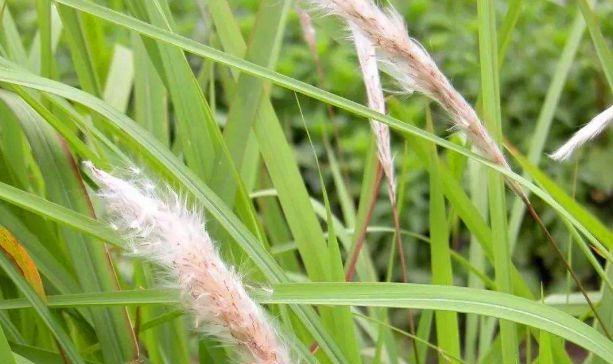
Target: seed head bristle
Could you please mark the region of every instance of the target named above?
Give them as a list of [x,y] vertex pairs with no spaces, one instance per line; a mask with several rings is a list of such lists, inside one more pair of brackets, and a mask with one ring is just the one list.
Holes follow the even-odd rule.
[[271,321],[260,306],[249,297],[237,273],[222,260],[213,241],[207,232],[201,215],[189,209],[185,201],[169,188],[161,194],[154,184],[142,178],[140,170],[136,179],[127,181],[98,169],[90,162],[85,162],[84,167],[88,169],[100,187],[98,194],[102,200],[113,225],[129,243],[134,253],[160,266],[180,289],[187,309],[193,314],[198,330],[207,335],[211,335],[235,345],[239,353],[247,362],[257,364],[289,364],[289,356],[277,334]]
[[502,152],[481,122],[475,111],[455,89],[436,65],[434,61],[421,44],[408,35],[403,19],[393,8],[381,9],[370,0],[310,0],[314,5],[328,14],[332,14],[340,17],[353,27],[357,28],[375,46],[378,60],[383,70],[390,74],[407,93],[415,91],[425,94],[443,107],[451,117],[454,126],[462,130],[485,157],[506,169],[510,168]]
[[587,142],[599,135],[613,120],[613,105],[602,112],[595,117],[587,124],[579,130],[564,144],[553,153],[548,156],[557,161],[562,161],[566,160],[572,156],[573,152]]
[[[369,107],[381,113],[386,113],[385,101],[377,64],[375,48],[369,39],[364,36],[359,29],[353,24],[349,24],[356,49],[364,82]],[[396,202],[396,184],[390,138],[389,126],[373,120],[371,122],[371,128],[375,137],[377,145],[378,157],[387,181],[389,196],[393,206]]]

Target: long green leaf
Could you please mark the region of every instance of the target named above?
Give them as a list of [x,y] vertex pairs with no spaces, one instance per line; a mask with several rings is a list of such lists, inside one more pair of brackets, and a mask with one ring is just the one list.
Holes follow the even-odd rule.
[[[203,180],[210,178],[216,157],[219,153],[219,131],[207,101],[190,67],[183,51],[176,47],[147,38],[142,37],[150,59],[164,83],[174,107],[177,137],[188,165]],[[149,21],[167,32],[172,32],[172,25],[165,0],[139,0],[127,2],[132,11],[137,17]]]
[[46,217],[54,221],[86,233],[101,240],[114,244],[121,247],[126,246],[123,241],[113,230],[88,216],[78,213],[73,210],[47,200],[36,195],[26,192],[4,183],[0,183],[0,199],[20,207],[27,210]]
[[[431,249],[431,259],[432,283],[439,285],[453,285],[453,275],[449,242],[449,231],[442,185],[440,181],[441,176],[438,172],[439,159],[435,144],[431,144],[429,150],[430,163],[434,166],[430,169],[430,197],[429,218]],[[459,328],[457,314],[453,312],[448,312],[436,311],[435,318],[438,345],[447,352],[455,356],[460,356],[460,351]],[[428,110],[427,117],[428,129],[433,130],[432,121]],[[439,354],[439,361],[443,361],[442,354]]]
[[[613,360],[613,344],[595,329],[565,313],[541,303],[503,293],[462,287],[393,283],[345,283],[328,282],[324,283],[301,283],[277,284],[272,286],[272,292],[262,290],[251,293],[262,304],[338,305],[446,310],[458,312],[472,313],[509,320],[541,329],[564,338],[577,344],[609,361]],[[48,307],[102,306],[117,305],[169,304],[173,305],[179,302],[179,293],[174,290],[151,290],[144,290],[79,294],[48,297]],[[30,307],[31,303],[26,300],[16,299],[0,301],[0,309],[14,309]]]
[[[208,187],[204,184],[164,146],[147,132],[126,116],[120,113],[99,99],[84,92],[54,81],[48,81],[54,85],[47,90],[87,105],[110,120],[108,127],[121,134],[127,143],[133,147],[135,152],[139,152],[164,175],[180,185],[182,189],[193,195],[209,213],[212,217],[216,219],[245,251],[252,260],[271,282],[278,282],[286,280],[285,274],[256,238]],[[335,362],[346,362],[338,348],[322,327],[314,311],[298,307],[293,307],[295,312],[320,344],[323,350],[331,355]],[[15,190],[6,186],[5,190],[12,191],[14,194],[9,193],[9,197],[14,197]],[[0,67],[0,74],[8,71]]]
[[280,303],[346,305],[444,310],[469,313],[476,313],[519,323],[542,329],[580,345],[607,360],[613,360],[613,343],[594,329],[568,315],[539,303],[503,293],[457,287],[410,284],[382,283],[297,283],[273,287],[274,293],[269,297],[262,297],[259,302]]
[[[55,0],[57,1],[111,22],[128,28],[152,38],[175,45],[189,52],[212,60],[240,70],[249,74],[266,79],[280,86],[293,90],[348,111],[358,116],[383,122],[394,129],[412,134],[469,157],[514,180],[530,190],[562,215],[569,219],[579,230],[593,240],[589,230],[576,220],[574,216],[557,203],[551,196],[520,176],[491,162],[467,149],[413,126],[405,124],[396,119],[379,113],[364,106],[305,83],[280,74],[265,68],[178,35],[84,0]],[[14,82],[25,82],[9,78],[5,75],[4,80],[10,79]]]
[[613,91],[613,55],[609,48],[601,30],[597,15],[592,8],[588,0],[578,0],[580,10],[587,25],[595,48],[599,59],[602,65],[603,71],[610,87],[611,91]]
[[[94,214],[80,177],[75,169],[73,157],[67,150],[50,126],[31,108],[17,96],[3,91],[0,96],[5,103],[10,106],[19,117],[41,171],[45,174],[45,182],[49,199],[84,214]],[[64,238],[71,242],[65,246],[72,259],[72,264],[82,289],[89,291],[109,290],[115,287],[114,276],[108,263],[103,245],[91,242],[89,238],[78,232],[63,227],[61,233]],[[128,319],[124,311],[105,311],[92,312],[92,316],[98,337],[105,349],[104,353],[105,361],[111,363],[131,357],[130,337],[128,333]]]
[[[477,0],[479,24],[479,51],[481,75],[481,84],[483,101],[482,118],[497,144],[502,144],[502,134],[499,81],[497,54],[498,50],[497,43],[496,18],[494,8],[494,0]],[[505,192],[503,177],[489,170],[488,177],[488,200],[492,235],[499,238],[493,247],[495,279],[498,290],[505,292],[512,292],[511,271],[511,257],[508,240]],[[500,332],[502,343],[502,355],[504,363],[513,363],[518,362],[518,340],[515,325],[506,321],[500,321]]]

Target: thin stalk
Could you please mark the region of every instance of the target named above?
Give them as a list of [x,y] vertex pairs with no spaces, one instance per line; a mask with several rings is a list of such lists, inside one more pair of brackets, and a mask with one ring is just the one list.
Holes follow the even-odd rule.
[[587,293],[587,292],[577,275],[576,275],[569,262],[565,257],[563,252],[558,246],[550,233],[543,223],[538,214],[530,203],[529,201],[523,201],[526,203],[528,212],[537,223],[541,229],[549,243],[562,261],[579,289],[586,300],[596,319],[602,327],[603,331],[610,340],[611,336],[605,324],[592,301]]
[[[571,194],[574,200],[575,199],[576,193],[577,181],[579,165],[578,161],[575,161],[573,170],[572,179],[572,192]],[[573,240],[572,233],[568,238],[567,258],[570,264],[572,265]],[[570,296],[571,288],[571,277],[569,272],[567,272],[566,283],[567,281],[567,304]]]
[[[303,9],[301,0],[297,0],[295,8],[299,18],[299,22],[304,40],[306,42],[315,65],[318,83],[320,87],[324,88],[326,77],[325,72],[323,67],[317,50],[316,37],[316,31],[314,27],[312,19],[308,12]],[[341,168],[340,169],[346,186],[349,179],[347,168],[342,167],[348,165],[344,159],[344,152],[342,144],[342,141],[337,123],[334,122],[334,110],[331,104],[326,104],[326,110],[331,124],[334,137],[336,142],[335,145],[336,152],[340,162]],[[324,133],[324,143],[331,144],[327,135],[327,133]]]

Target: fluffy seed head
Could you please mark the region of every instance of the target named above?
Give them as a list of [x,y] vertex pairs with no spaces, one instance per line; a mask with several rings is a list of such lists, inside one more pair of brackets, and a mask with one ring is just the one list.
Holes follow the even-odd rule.
[[[163,198],[153,183],[144,180],[140,177],[130,181],[123,180],[94,167],[91,162],[84,162],[85,166],[100,185],[99,195],[103,201],[112,223],[131,245],[134,253],[157,264],[164,269],[180,288],[186,306],[194,315],[199,331],[205,334],[214,336],[235,345],[246,362],[257,364],[289,364],[289,354],[277,336],[273,326],[264,312],[249,296],[236,272],[224,263],[207,231],[200,215],[188,209],[185,202],[169,189]],[[136,169],[133,173],[140,174]]]
[[569,159],[574,151],[580,147],[585,143],[596,137],[598,135],[613,121],[613,105],[612,105],[594,118],[587,124],[575,133],[568,141],[549,156],[556,161],[561,161]]
[[401,16],[392,9],[384,10],[378,7],[370,0],[310,0],[317,7],[327,13],[337,15],[356,28],[376,47],[378,60],[383,69],[396,79],[402,88],[408,92],[416,91],[424,94],[439,103],[450,115],[455,126],[464,131],[469,138],[484,156],[505,168],[509,169],[508,164],[502,153],[472,108],[460,94],[456,91],[448,80],[438,68],[430,56],[420,44],[409,36]]
[[[354,24],[349,23],[358,58],[366,90],[369,107],[381,113],[386,113],[385,101],[377,64],[376,51],[374,46],[370,40],[362,34],[361,30]],[[395,205],[396,199],[396,185],[391,147],[389,127],[382,123],[373,120],[371,123],[371,128],[375,136],[377,144],[378,157],[387,180],[388,189],[389,195],[392,205]]]

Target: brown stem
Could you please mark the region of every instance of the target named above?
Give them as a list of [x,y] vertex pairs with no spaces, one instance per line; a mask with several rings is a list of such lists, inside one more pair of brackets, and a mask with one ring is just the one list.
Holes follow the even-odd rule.
[[594,316],[601,326],[603,331],[610,340],[611,338],[607,328],[593,303],[589,297],[583,285],[575,273],[570,264],[556,243],[553,237],[545,226],[540,217],[526,196],[521,196],[522,200],[526,206],[529,213],[535,221],[542,231],[550,245],[553,247],[559,257],[562,261],[593,312]]
[[[408,269],[404,252],[402,239],[401,235],[400,220],[397,206],[397,202],[394,197],[392,207],[392,211],[395,231],[394,235],[402,271],[402,277],[403,283],[408,283],[409,280],[408,275]],[[408,308],[407,313],[408,315],[409,333],[413,335],[416,333],[414,320],[412,310]],[[419,358],[417,344],[415,340],[412,340],[413,345],[413,349],[416,360]]]
[[[534,208],[527,195],[523,191],[518,183],[513,180],[507,179],[508,185],[511,189],[522,201],[525,205],[530,215],[537,224],[542,232],[545,236],[548,243],[552,246],[581,292],[593,313],[595,318],[602,327],[603,331],[608,338],[611,339],[611,337],[606,326],[600,316],[583,285],[575,273],[570,264],[558,246],[553,237],[542,221],[539,215]],[[517,154],[518,152],[517,148],[507,140],[505,140],[505,147],[513,154]]]
[[392,205],[392,211],[395,233],[395,240],[398,252],[401,265],[402,273],[402,278],[404,283],[408,283],[408,270],[406,260],[404,253],[402,238],[400,232],[401,230],[400,225],[400,221],[397,207],[397,203],[394,199],[394,203]]
[[358,233],[355,245],[350,257],[349,261],[347,264],[347,270],[345,276],[345,281],[352,281],[355,275],[356,267],[358,259],[365,242],[365,237],[369,223],[371,220],[378,194],[383,172],[380,162],[377,160],[376,177],[371,203],[368,207],[367,216]]

